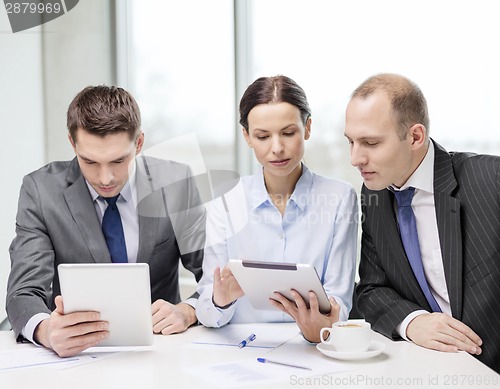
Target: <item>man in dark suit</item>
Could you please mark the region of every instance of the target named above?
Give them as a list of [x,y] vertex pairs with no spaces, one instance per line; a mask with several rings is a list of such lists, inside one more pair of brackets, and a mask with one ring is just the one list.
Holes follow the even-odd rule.
[[429,121],[426,101],[420,89],[408,79],[398,75],[380,74],[365,81],[354,91],[347,108],[345,134],[350,144],[352,165],[359,169],[364,181],[362,192],[363,230],[357,303],[366,320],[371,323],[373,329],[392,339],[403,338],[424,347],[447,352],[465,350],[500,373],[500,157],[467,153],[449,153],[428,137]]
[[[21,189],[16,224],[16,235],[10,247],[11,263],[6,305],[8,316],[18,340],[27,339],[51,349],[61,356],[70,356],[98,343],[109,335],[107,322],[101,321],[96,312],[80,312],[65,314],[56,267],[62,263],[147,262],[150,268],[153,328],[154,333],[168,334],[183,331],[196,322],[195,310],[196,296],[180,303],[178,276],[179,259],[195,276],[196,280],[201,279],[204,238],[205,213],[187,166],[174,162],[139,156],[144,142],[144,135],[140,129],[140,112],[135,100],[127,91],[116,87],[98,86],[85,88],[74,99],[68,109],[68,137],[77,157],[71,161],[51,163],[25,177]],[[117,223],[121,225],[118,252],[106,235],[104,221],[112,198],[119,212]]]

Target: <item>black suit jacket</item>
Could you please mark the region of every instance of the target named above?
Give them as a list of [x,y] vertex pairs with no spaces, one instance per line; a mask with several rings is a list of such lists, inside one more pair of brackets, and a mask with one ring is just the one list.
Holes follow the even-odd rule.
[[[30,318],[37,313],[49,313],[55,308],[54,299],[60,292],[57,266],[62,263],[110,263],[111,259],[91,195],[75,157],[72,161],[51,163],[25,177],[21,188],[16,223],[16,235],[10,247],[11,271],[9,276],[6,305],[8,316],[17,337]],[[163,299],[175,304],[180,301],[178,277],[179,260],[194,274],[197,281],[201,278],[204,240],[205,236],[205,212],[188,166],[170,161],[139,157],[136,166],[136,184],[138,205],[139,239],[137,262],[149,263],[152,301]]]
[[[482,354],[477,358],[500,373],[500,157],[465,153],[448,153],[435,142],[434,180],[434,197],[443,264],[453,317],[471,327],[483,340]],[[375,330],[390,338],[399,339],[396,328],[408,314],[419,309],[431,310],[408,262],[399,233],[394,207],[394,196],[389,190],[371,191],[362,186],[363,229],[360,268],[360,282],[357,288],[359,308]]]

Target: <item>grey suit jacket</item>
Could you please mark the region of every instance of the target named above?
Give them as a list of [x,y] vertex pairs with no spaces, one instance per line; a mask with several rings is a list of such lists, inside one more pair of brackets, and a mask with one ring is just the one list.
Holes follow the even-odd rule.
[[[434,182],[434,196],[438,228],[445,275],[453,316],[473,329],[483,339],[482,354],[477,358],[500,373],[500,157],[465,153],[449,153],[435,143]],[[393,339],[400,338],[395,329],[409,313],[419,309],[431,310],[409,265],[400,237],[394,207],[394,196],[389,190],[371,191],[363,186],[362,193],[363,229],[360,268],[360,282],[357,288],[359,308],[375,330]]]
[[[11,270],[8,282],[6,305],[8,316],[17,338],[30,318],[37,313],[49,313],[55,308],[54,299],[60,292],[57,266],[62,263],[110,263],[111,261],[99,220],[86,183],[75,157],[72,161],[51,163],[25,177],[21,188],[16,223],[16,235],[10,247]],[[152,301],[162,298],[174,304],[180,301],[178,278],[179,257],[185,267],[193,273],[197,281],[201,278],[204,239],[205,213],[188,166],[169,161],[139,157],[137,161],[136,183],[138,199],[139,231],[139,244],[137,262],[149,263]]]

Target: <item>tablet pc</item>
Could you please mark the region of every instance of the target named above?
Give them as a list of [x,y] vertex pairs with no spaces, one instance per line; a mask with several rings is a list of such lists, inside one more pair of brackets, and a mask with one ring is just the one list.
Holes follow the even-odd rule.
[[229,267],[245,294],[254,308],[264,310],[275,310],[268,300],[277,291],[292,301],[291,289],[296,290],[302,297],[309,308],[309,291],[315,292],[318,298],[320,311],[325,314],[330,312],[330,303],[316,271],[313,266],[305,264],[284,263],[278,262],[264,262],[248,260],[239,260],[233,259],[228,262]]
[[116,264],[97,263],[95,264],[59,264],[58,269],[59,278],[65,313],[69,313],[77,311],[98,311],[101,315],[101,319],[109,322],[109,337],[96,346],[140,346],[151,345],[153,341],[149,265],[144,263],[132,263]]

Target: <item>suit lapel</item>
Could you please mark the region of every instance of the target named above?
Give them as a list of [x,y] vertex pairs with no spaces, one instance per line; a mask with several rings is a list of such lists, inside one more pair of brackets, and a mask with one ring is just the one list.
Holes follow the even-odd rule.
[[462,286],[463,270],[461,226],[460,217],[460,201],[451,196],[457,186],[457,182],[454,175],[452,163],[450,155],[438,144],[434,142],[435,148],[434,179],[434,195],[437,221],[444,269],[452,313],[456,319],[461,320],[462,316],[463,292]]
[[142,156],[136,158],[136,172],[137,208],[139,223],[139,245],[137,258],[137,262],[149,262],[157,240],[159,217],[163,216],[159,214],[155,199],[161,199],[161,191],[154,192],[154,182],[147,165],[146,159]]
[[436,214],[440,241],[442,257],[449,298],[453,317],[461,321],[462,312],[463,294],[462,285],[463,269],[461,236],[460,223],[460,202],[456,199],[440,192],[436,191],[434,195],[435,199]]
[[95,262],[110,263],[111,260],[98,218],[86,183],[80,171],[76,157],[70,165],[66,179],[69,185],[64,193],[64,197],[73,219],[78,226],[80,230],[82,238],[88,247]]

